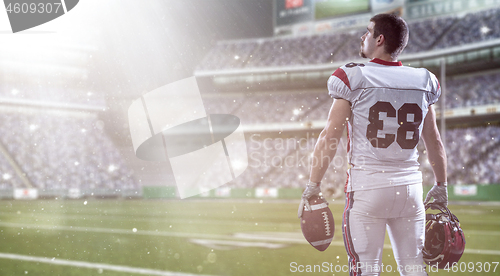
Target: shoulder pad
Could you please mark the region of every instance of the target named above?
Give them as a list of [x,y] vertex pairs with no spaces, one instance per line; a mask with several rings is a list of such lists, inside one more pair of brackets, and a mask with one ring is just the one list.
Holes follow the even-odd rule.
[[356,63],[352,62],[350,63],[349,63],[345,65],[343,65],[347,68],[352,68],[357,66],[362,67],[363,67],[366,65],[362,63]]

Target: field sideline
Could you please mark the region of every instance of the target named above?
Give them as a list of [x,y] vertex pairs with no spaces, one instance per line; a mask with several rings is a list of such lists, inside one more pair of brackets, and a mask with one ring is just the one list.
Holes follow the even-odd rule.
[[[332,275],[348,275],[348,272],[336,272],[335,269],[347,264],[340,226],[343,207],[342,201],[330,204],[335,220],[335,237],[331,246],[324,252],[315,251],[301,236],[299,221],[296,216],[298,201],[248,200],[244,201],[230,200],[75,200],[69,201],[53,200],[41,201],[0,201],[0,275],[293,275],[297,274]],[[456,204],[449,207],[459,218],[466,235],[466,252],[460,261],[464,263],[453,271],[443,271],[428,274],[439,275],[459,274],[464,275],[499,275],[500,265],[494,273],[495,263],[500,262],[500,209],[499,205]],[[388,238],[386,236],[383,264],[396,268]],[[490,266],[490,272],[479,272],[479,266]],[[316,269],[316,273],[298,271],[302,269]],[[381,275],[399,275],[395,270]]]

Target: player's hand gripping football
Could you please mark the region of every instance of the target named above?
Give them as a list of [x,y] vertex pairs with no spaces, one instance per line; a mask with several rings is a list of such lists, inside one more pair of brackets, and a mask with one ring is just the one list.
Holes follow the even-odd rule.
[[[310,212],[311,210],[311,206],[310,208],[309,200],[312,196],[317,195],[321,197],[321,190],[320,186],[321,182],[319,183],[314,183],[309,181],[306,188],[303,193],[302,196],[298,211],[298,218],[301,218],[304,208],[305,205]],[[327,201],[323,199],[327,205],[329,205]]]
[[437,203],[445,207],[447,207],[448,202],[447,183],[445,182],[437,182],[431,189],[427,194],[424,203],[424,205],[428,203],[429,203],[430,199],[434,197],[434,199],[433,203]]

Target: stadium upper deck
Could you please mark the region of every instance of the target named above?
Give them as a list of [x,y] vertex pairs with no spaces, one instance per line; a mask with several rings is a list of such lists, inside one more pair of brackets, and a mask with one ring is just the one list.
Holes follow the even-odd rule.
[[[320,34],[311,36],[266,38],[252,40],[232,41],[222,41],[212,48],[196,69],[197,72],[253,68],[278,67],[285,67],[328,64],[336,62],[350,61],[359,58],[358,54],[361,35],[365,32],[363,28],[359,30]],[[402,54],[410,54],[438,50],[458,46],[499,39],[500,35],[500,8],[496,8],[467,14],[462,16],[454,15],[409,22],[410,36],[408,46]]]

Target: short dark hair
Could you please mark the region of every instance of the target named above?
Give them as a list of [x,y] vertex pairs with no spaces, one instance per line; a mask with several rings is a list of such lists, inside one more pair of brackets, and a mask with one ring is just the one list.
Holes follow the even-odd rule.
[[398,56],[403,50],[406,46],[408,42],[409,32],[407,23],[400,17],[394,14],[377,14],[369,20],[375,23],[374,30],[374,38],[378,37],[380,34],[384,35],[385,41],[384,50],[394,58]]

